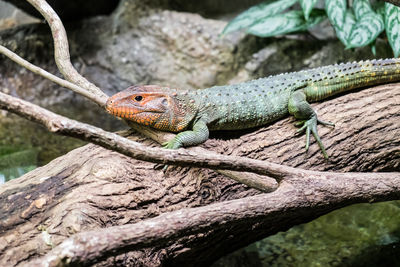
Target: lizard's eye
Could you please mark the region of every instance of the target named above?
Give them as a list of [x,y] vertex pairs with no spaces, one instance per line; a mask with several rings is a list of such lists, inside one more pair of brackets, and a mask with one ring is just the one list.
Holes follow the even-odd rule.
[[137,96],[136,95],[134,99],[139,102],[140,101],[144,98],[140,95]]

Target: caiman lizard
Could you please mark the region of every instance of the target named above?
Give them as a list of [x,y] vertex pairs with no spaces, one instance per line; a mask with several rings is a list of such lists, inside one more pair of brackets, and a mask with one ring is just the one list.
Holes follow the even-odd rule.
[[196,145],[204,142],[208,139],[210,130],[232,130],[250,128],[271,123],[290,114],[299,120],[300,131],[306,131],[306,152],[309,146],[310,132],[313,134],[325,158],[328,156],[317,132],[317,124],[332,125],[332,123],[319,120],[316,113],[308,103],[322,100],[352,89],[396,81],[400,81],[400,59],[393,58],[338,64],[296,72],[277,75],[232,85],[218,86],[197,90],[180,90],[154,85],[132,86],[112,96],[108,99],[106,108],[108,112],[116,116],[133,121],[139,124],[165,131],[179,132],[173,139],[164,144],[166,148],[175,149],[182,147]]

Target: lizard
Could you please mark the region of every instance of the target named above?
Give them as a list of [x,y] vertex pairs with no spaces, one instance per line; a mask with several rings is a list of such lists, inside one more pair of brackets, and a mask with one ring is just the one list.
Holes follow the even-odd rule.
[[181,90],[155,85],[134,85],[108,98],[106,105],[106,110],[113,115],[159,130],[179,133],[174,138],[163,144],[165,148],[174,149],[201,144],[209,138],[209,131],[218,130],[239,130],[269,124],[291,114],[297,119],[298,132],[306,132],[305,150],[308,151],[310,140],[310,133],[314,136],[324,157],[328,159],[328,155],[317,131],[317,124],[327,125],[335,127],[333,123],[320,120],[309,103],[320,101],[353,89],[392,82],[400,81],[400,59],[394,58],[344,63],[266,77],[237,84],[211,87],[206,89],[190,90]]

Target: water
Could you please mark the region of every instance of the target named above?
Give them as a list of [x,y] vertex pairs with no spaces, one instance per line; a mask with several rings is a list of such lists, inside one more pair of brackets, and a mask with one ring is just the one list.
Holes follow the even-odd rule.
[[1,169],[0,172],[0,184],[2,184],[8,181],[19,177],[30,171],[35,169],[38,166],[34,165],[27,165],[29,166],[24,166],[9,168]]
[[37,163],[38,149],[30,147],[18,146],[8,146],[4,145],[0,147],[0,184],[4,183],[12,179],[17,178],[26,173],[36,168],[37,167]]

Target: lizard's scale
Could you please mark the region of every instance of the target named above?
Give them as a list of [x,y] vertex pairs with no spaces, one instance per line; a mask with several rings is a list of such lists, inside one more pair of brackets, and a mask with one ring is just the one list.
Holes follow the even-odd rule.
[[156,86],[133,86],[111,97],[107,103],[107,110],[114,115],[162,130],[177,132],[182,132],[174,139],[170,141],[168,147],[173,148],[201,143],[208,139],[208,130],[229,130],[249,128],[266,124],[274,121],[289,114],[293,115],[304,122],[307,133],[312,132],[316,138],[325,156],[325,152],[316,130],[316,124],[318,120],[315,113],[307,102],[319,101],[332,96],[352,89],[400,80],[400,59],[386,59],[365,61],[333,65],[291,73],[287,73],[233,85],[219,86],[198,90],[179,90]]

